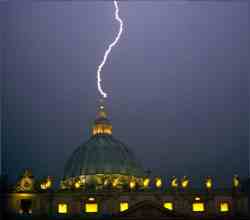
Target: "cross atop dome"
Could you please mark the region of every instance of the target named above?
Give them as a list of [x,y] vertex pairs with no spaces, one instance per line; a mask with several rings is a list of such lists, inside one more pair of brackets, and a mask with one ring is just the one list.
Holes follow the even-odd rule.
[[108,119],[107,116],[107,111],[105,110],[104,101],[103,99],[100,99],[100,103],[98,108],[96,120],[95,119],[94,124],[92,130],[92,135],[112,135],[112,125]]

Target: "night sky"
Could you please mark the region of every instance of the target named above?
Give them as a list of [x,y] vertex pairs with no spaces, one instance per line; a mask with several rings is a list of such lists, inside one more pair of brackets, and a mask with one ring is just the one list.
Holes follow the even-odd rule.
[[[249,170],[249,115],[248,78],[250,67],[249,43],[250,33],[248,4],[243,2],[219,2],[149,1],[122,1],[120,5],[120,15],[124,21],[124,31],[118,45],[112,52],[102,72],[104,89],[109,95],[106,105],[113,127],[113,135],[125,143],[134,151],[144,168],[152,170],[152,175],[160,175],[166,177],[188,175],[197,186],[201,183],[203,177],[208,175],[213,176],[217,185],[230,184],[231,176],[236,173],[247,178]],[[118,30],[118,24],[114,19],[114,7],[111,1],[77,1],[69,2],[47,1],[34,4],[17,1],[5,8],[0,7],[0,20],[1,30],[6,30],[0,41],[4,48],[1,58],[4,76],[2,124],[3,172],[8,174],[11,182],[15,181],[23,169],[31,168],[36,178],[50,175],[59,180],[63,174],[63,168],[66,161],[75,148],[90,137],[90,129],[95,118],[99,96],[96,87],[96,69],[102,58],[107,45],[113,40]]]

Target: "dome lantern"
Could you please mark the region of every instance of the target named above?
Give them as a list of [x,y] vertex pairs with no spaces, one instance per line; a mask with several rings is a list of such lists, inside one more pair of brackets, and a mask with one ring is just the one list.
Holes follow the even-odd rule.
[[107,117],[107,113],[104,106],[102,99],[100,102],[99,108],[97,112],[97,116],[92,129],[92,134],[93,136],[98,135],[112,135],[112,125],[108,119]]

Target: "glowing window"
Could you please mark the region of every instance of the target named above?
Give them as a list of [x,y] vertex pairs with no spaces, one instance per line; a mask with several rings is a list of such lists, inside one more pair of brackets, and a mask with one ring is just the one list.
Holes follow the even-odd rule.
[[129,205],[128,206],[128,202],[121,202],[120,205],[120,212],[122,212],[128,209]]
[[97,213],[98,211],[98,204],[96,203],[86,203],[85,206],[85,212],[90,213]]
[[164,205],[163,203],[164,208],[168,209],[169,210],[173,210],[173,203],[171,202],[164,202]]
[[227,202],[223,202],[221,203],[220,204],[220,212],[228,212],[229,210],[229,204]]
[[64,203],[62,204],[58,204],[58,213],[61,214],[66,214],[68,211],[68,205]]
[[204,203],[198,202],[192,204],[192,208],[193,212],[203,212],[205,210],[204,205]]

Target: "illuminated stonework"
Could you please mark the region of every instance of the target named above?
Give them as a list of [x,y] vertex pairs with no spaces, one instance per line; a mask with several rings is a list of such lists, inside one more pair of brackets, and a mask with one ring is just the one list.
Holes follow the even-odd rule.
[[26,192],[33,191],[34,189],[34,178],[32,172],[29,170],[25,170],[24,173],[19,180],[16,185],[15,190],[18,192]]

